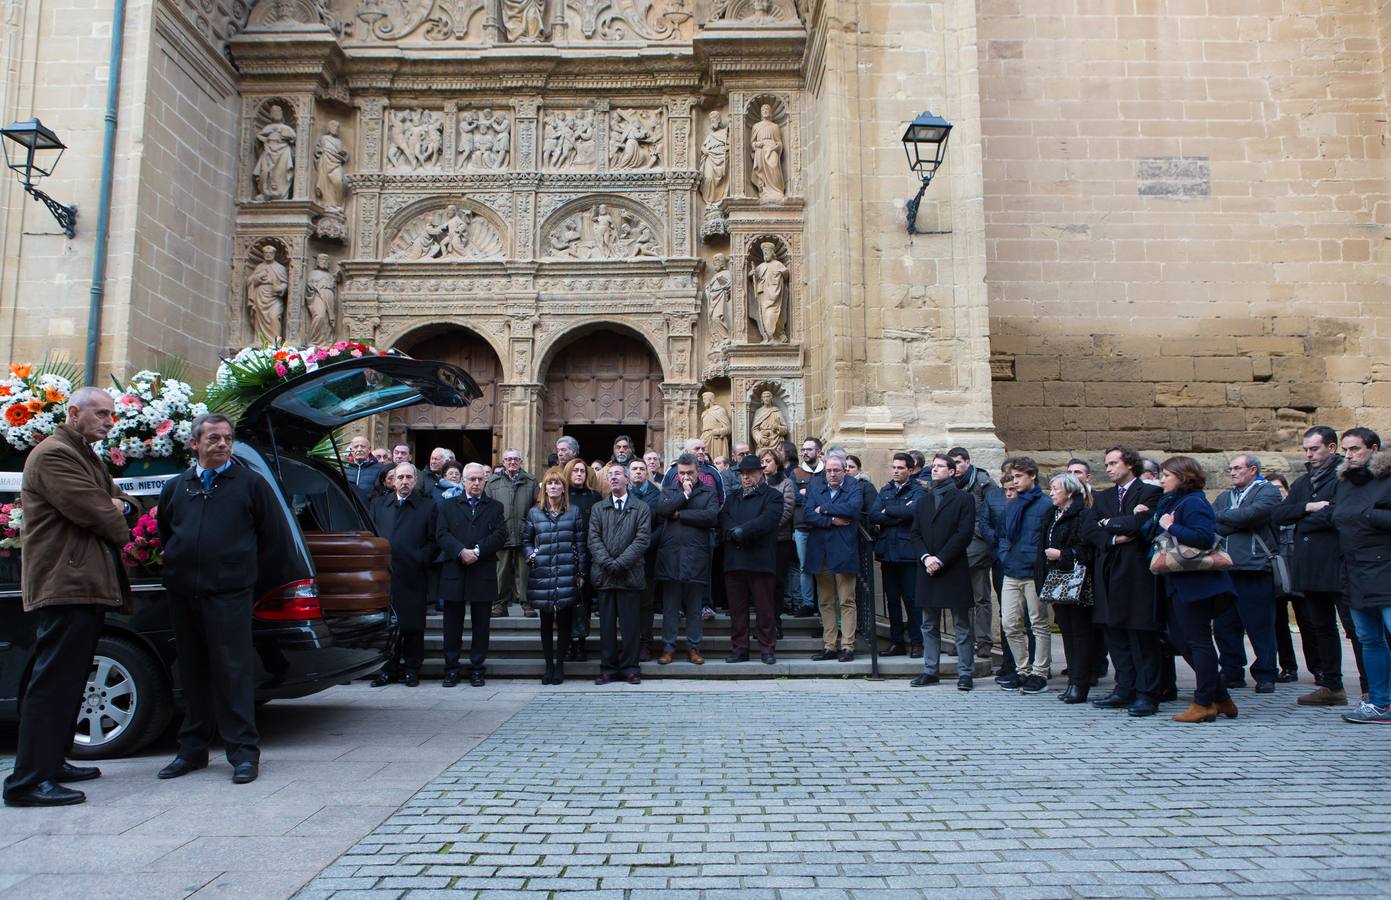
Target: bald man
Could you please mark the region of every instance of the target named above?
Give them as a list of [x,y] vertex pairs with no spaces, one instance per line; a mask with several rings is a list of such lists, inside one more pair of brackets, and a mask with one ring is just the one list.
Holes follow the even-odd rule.
[[490,615],[498,594],[496,565],[498,552],[507,544],[508,531],[502,503],[484,494],[485,481],[491,473],[488,468],[477,463],[469,463],[464,470],[464,492],[458,496],[437,501],[436,543],[445,559],[440,578],[440,593],[444,601],[444,625],[445,687],[455,687],[460,679],[463,623],[466,609],[471,620],[470,685],[483,687],[490,632]]

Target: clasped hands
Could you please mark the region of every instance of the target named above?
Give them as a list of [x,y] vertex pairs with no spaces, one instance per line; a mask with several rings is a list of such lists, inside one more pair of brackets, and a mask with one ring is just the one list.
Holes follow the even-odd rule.
[[470,565],[478,561],[480,554],[477,550],[470,548],[465,548],[460,551],[458,557],[462,564],[466,565]]
[[943,563],[939,558],[929,555],[922,560],[926,571],[929,575],[935,574],[943,568]]

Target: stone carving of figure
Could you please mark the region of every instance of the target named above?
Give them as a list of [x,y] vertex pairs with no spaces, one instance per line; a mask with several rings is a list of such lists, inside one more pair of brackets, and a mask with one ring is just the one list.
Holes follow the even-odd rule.
[[387,154],[389,163],[395,168],[416,170],[437,166],[443,144],[443,119],[429,110],[404,110],[392,114],[388,133]]
[[315,268],[307,277],[305,295],[305,309],[308,320],[305,329],[305,342],[321,345],[332,343],[337,316],[336,290],[337,277],[329,271],[329,255],[320,253],[316,258]]
[[253,342],[258,339],[272,341],[283,337],[283,319],[289,283],[287,268],[276,260],[275,249],[271,244],[260,247],[260,262],[254,266],[247,278],[246,291]]
[[593,220],[593,239],[597,243],[598,257],[603,258],[613,257],[617,251],[617,240],[618,234],[615,222],[606,205],[600,204],[596,209]]
[[620,110],[616,116],[610,163],[611,170],[643,169],[655,166],[659,162],[656,147],[660,140],[660,135],[656,128],[645,121],[641,113],[635,110]]
[[296,138],[294,129],[285,124],[283,110],[278,104],[270,106],[269,115],[271,121],[257,133],[257,140],[261,150],[253,171],[257,192],[255,200],[260,201],[289,199],[293,174],[293,148]]
[[715,205],[726,198],[728,190],[728,166],[729,138],[728,127],[723,124],[721,114],[717,111],[710,113],[710,129],[700,149],[699,163],[701,176],[700,188],[703,200],[708,205]]
[[576,246],[581,240],[580,224],[573,218],[564,223],[561,229],[553,232],[549,240],[548,256],[566,258],[576,258]]
[[328,210],[342,211],[344,204],[344,170],[350,155],[339,135],[340,125],[337,120],[329,120],[325,127],[325,132],[317,141],[314,152],[314,160],[316,169],[315,186],[315,201]]
[[731,421],[728,412],[721,406],[715,403],[715,393],[706,391],[702,394],[701,437],[706,446],[707,455],[712,459],[718,456],[728,457],[730,452]]
[[752,434],[756,447],[755,452],[760,453],[766,449],[777,448],[781,442],[789,439],[790,431],[785,417],[775,403],[773,392],[765,390],[761,394],[761,405],[755,413],[752,428]]
[[775,245],[771,242],[761,242],[762,261],[752,271],[753,292],[757,307],[749,310],[749,317],[755,320],[763,343],[788,341],[785,331],[786,315],[786,289],[789,277],[788,267],[775,257]]
[[483,121],[490,124],[492,135],[492,148],[486,160],[488,168],[502,168],[507,165],[510,152],[510,122],[508,116],[500,111],[490,114],[485,110]]
[[546,121],[546,137],[544,143],[544,158],[548,168],[559,169],[594,163],[595,148],[593,112],[589,110],[574,113],[558,110],[548,114]]
[[718,344],[729,341],[728,313],[729,303],[732,287],[732,282],[726,255],[717,253],[714,258],[715,273],[707,282],[704,288],[707,302],[707,317],[713,342]]
[[456,152],[463,167],[467,168],[471,165],[477,146],[477,138],[480,125],[478,114],[472,110],[465,110],[460,115]]
[[650,228],[645,223],[640,223],[637,229],[633,244],[632,256],[659,257],[660,253],[655,236]]
[[465,211],[461,214],[456,206],[451,204],[445,209],[445,218],[438,230],[439,255],[443,258],[466,258],[469,254],[469,229],[472,222],[473,212]]
[[544,11],[545,4],[544,0],[502,0],[502,13],[508,41],[513,42],[532,42],[545,40],[547,35]]
[[781,128],[772,118],[772,110],[770,104],[762,104],[760,112],[760,121],[753,126],[751,134],[752,162],[751,181],[759,190],[759,200],[766,203],[779,202],[785,199],[785,183],[782,165],[784,145]]

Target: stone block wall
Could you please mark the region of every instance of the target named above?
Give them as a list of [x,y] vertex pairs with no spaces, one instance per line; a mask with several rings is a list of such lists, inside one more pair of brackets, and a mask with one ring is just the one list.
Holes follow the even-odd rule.
[[987,249],[995,419],[1007,447],[1038,452],[1103,449],[1116,441],[1177,452],[1291,449],[1310,422],[1391,429],[1391,243],[1391,180],[1386,147],[1391,2],[1368,0],[981,0],[979,19]]

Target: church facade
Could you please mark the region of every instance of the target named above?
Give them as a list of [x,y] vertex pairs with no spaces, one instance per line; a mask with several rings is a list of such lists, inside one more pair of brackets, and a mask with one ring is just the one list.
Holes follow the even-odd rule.
[[[0,311],[12,360],[56,350],[80,359],[86,339],[109,44],[124,35],[100,368],[120,373],[173,353],[209,374],[226,351],[255,341],[351,338],[464,365],[486,393],[468,410],[408,409],[374,425],[374,441],[450,446],[469,458],[494,459],[514,445],[535,465],[563,431],[597,454],[620,432],[671,455],[682,437],[704,434],[713,446],[815,435],[882,460],[894,448],[956,446],[1063,454],[1124,440],[1149,448],[1197,451],[1279,448],[1307,421],[1389,425],[1386,226],[1391,210],[1384,150],[1391,11],[1368,0],[1317,15],[1274,0],[1255,13],[1207,8],[1173,16],[1146,0],[1068,0],[1037,9],[1019,0],[133,0],[116,26],[109,5],[11,4],[3,42],[15,65],[1,75],[8,119],[39,115],[71,148],[46,190],[79,208],[78,237],[66,240],[12,182],[4,185]],[[917,190],[899,143],[906,122],[927,108],[954,122],[948,157],[907,234],[904,201]],[[1181,94],[1177,115],[1156,105]]]

